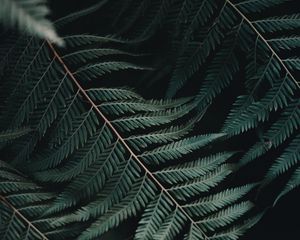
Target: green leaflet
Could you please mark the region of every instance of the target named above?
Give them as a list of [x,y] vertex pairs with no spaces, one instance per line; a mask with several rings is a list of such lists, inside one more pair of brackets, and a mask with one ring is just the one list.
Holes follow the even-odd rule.
[[19,128],[21,129],[17,129],[11,130],[11,129],[0,132],[0,143],[7,142],[23,136],[27,134],[32,131],[30,128]]
[[286,140],[299,128],[299,120],[298,122],[300,112],[299,105],[299,100],[294,100],[281,114],[278,120],[272,124],[268,130],[262,135],[262,139],[254,144],[244,155],[241,159],[240,164],[243,165],[259,157],[270,150],[270,149],[275,148],[282,144]]
[[[271,167],[266,175],[265,180],[268,183],[278,176],[286,172],[291,168],[295,166],[298,163],[300,155],[300,149],[299,145],[300,137],[298,134],[289,145],[281,156],[277,159],[275,161]],[[296,183],[293,183],[298,185],[297,180],[290,180],[295,182]],[[293,184],[291,184],[291,187],[293,187]],[[296,177],[293,178],[296,179]]]

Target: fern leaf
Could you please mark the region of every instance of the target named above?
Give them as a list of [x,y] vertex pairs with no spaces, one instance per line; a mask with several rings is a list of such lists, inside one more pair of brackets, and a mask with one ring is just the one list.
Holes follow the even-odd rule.
[[269,116],[269,112],[273,110],[277,111],[278,108],[282,108],[286,106],[297,88],[293,81],[286,75],[283,80],[279,80],[278,82],[274,83],[274,87],[270,91],[266,93],[265,97],[259,101],[251,104],[246,108],[242,112],[239,117],[236,117],[235,120],[231,121],[230,126],[226,126],[224,131],[228,131],[228,133],[237,134],[248,130],[256,126],[258,122],[266,120]]
[[236,20],[235,15],[231,13],[232,10],[226,6],[224,6],[221,11],[218,17],[219,21],[218,20],[219,24],[214,25],[204,38],[202,43],[193,52],[193,54],[186,59],[182,59],[178,62],[176,67],[173,73],[172,79],[171,79],[167,93],[167,97],[173,97],[180,88],[184,85],[188,78],[189,78],[198,70],[200,66],[208,56],[222,41],[225,35],[222,30],[228,29],[234,25]]
[[186,205],[184,207],[191,215],[192,216],[204,216],[212,212],[214,212],[229,205],[233,203],[241,198],[250,191],[251,191],[256,184],[248,184],[250,185],[245,185],[237,188],[229,189],[226,190],[222,192],[214,194]]
[[235,4],[235,6],[242,10],[245,13],[258,13],[262,11],[270,8],[281,4],[289,0],[260,0],[262,1],[256,0],[242,0],[244,1],[239,1],[239,2]]
[[[175,163],[178,159],[203,147],[224,136],[224,134],[211,134],[196,136],[187,136],[198,118],[184,124],[180,122],[184,117],[194,114],[195,103],[190,98],[160,101],[156,100],[146,100],[128,89],[117,89],[95,88],[84,91],[81,86],[58,53],[53,49],[56,59],[49,61],[48,52],[38,46],[38,54],[33,56],[33,61],[26,62],[25,67],[29,69],[27,65],[36,61],[38,56],[45,61],[37,77],[31,79],[29,90],[15,107],[19,110],[23,103],[32,112],[14,121],[19,124],[30,121],[38,132],[37,136],[24,141],[19,141],[17,146],[19,150],[16,158],[20,162],[25,159],[32,159],[24,171],[29,171],[34,178],[46,185],[50,182],[55,185],[58,181],[61,187],[55,198],[47,199],[48,194],[32,197],[42,204],[22,207],[23,213],[35,219],[43,213],[43,217],[33,221],[44,230],[46,235],[56,239],[77,236],[83,239],[91,239],[100,236],[110,229],[117,226],[131,216],[135,216],[146,209],[149,203],[159,196],[164,195],[156,205],[170,206],[169,210],[161,219],[161,225],[157,228],[153,223],[151,233],[156,238],[172,236],[176,237],[185,224],[196,221],[183,209],[182,200],[186,206],[192,196],[198,197],[202,192],[215,187],[234,170],[225,163],[232,153],[216,155],[206,159],[190,161],[204,167],[194,172],[192,178],[187,178],[187,173],[181,171],[184,167]],[[165,177],[160,177],[165,170],[159,164],[155,173],[149,170],[147,164],[150,158],[179,170],[181,178],[173,187],[164,186]],[[6,194],[21,188],[28,188],[32,191],[40,190],[36,186],[11,179],[0,183]],[[11,90],[16,93],[21,87],[16,80]],[[145,145],[138,148],[138,154],[135,152],[140,141]],[[27,195],[23,193],[18,200],[23,201]],[[43,146],[35,148],[40,141],[45,141]],[[175,192],[179,193],[177,197],[172,197]],[[9,121],[9,116],[5,116],[5,121]],[[82,200],[87,202],[81,207]],[[139,231],[145,232],[142,226]],[[106,119],[107,114],[112,120]],[[49,76],[42,77],[49,72]],[[150,235],[147,230],[145,236]],[[8,98],[14,95],[9,93]],[[86,101],[91,104],[89,108]],[[136,134],[132,130],[138,130]],[[15,204],[21,204],[15,200]],[[66,214],[61,215],[66,210]]]
[[[85,239],[92,239],[96,237],[101,235],[109,229],[118,225],[122,220],[134,215],[137,211],[147,203],[149,198],[153,197],[153,191],[155,188],[152,183],[145,179],[141,182],[148,186],[143,185],[133,193],[134,195],[127,198],[122,199],[122,201],[114,206],[114,209],[108,211],[100,217],[85,231],[78,238]],[[102,226],[99,228],[99,224]]]
[[262,138],[265,142],[260,141],[254,144],[244,155],[241,159],[240,162],[241,165],[244,165],[257,158],[261,156],[271,149],[271,147],[276,148],[281,144],[295,132],[299,127],[299,122],[298,120],[300,112],[299,109],[299,100],[294,100],[281,114],[279,120],[274,123],[271,126],[263,135]]
[[153,237],[155,240],[164,239],[168,239],[173,238],[183,229],[184,225],[185,217],[181,212],[176,209],[175,210],[175,211],[170,214],[165,220],[158,230],[153,236]]
[[199,102],[198,108],[202,109],[214,99],[223,89],[229,85],[234,75],[238,72],[239,68],[238,62],[236,57],[234,51],[236,44],[237,37],[226,41],[223,45],[223,50],[219,51],[211,64],[208,70],[202,86],[198,95],[195,100]]
[[147,152],[141,155],[141,158],[148,164],[156,164],[158,165],[163,162],[170,161],[177,158],[182,156],[200,147],[202,147],[219,138],[225,136],[222,134],[212,134],[210,135],[197,136],[195,137],[185,139],[175,142],[169,144],[155,149],[150,152]]
[[192,119],[191,121],[187,122],[187,124],[179,126],[171,127],[170,128],[157,131],[150,134],[143,134],[139,135],[131,136],[126,139],[137,152],[141,152],[141,150],[146,148],[151,145],[167,143],[171,141],[178,140],[189,133],[192,129],[196,119]]
[[139,101],[123,101],[113,102],[113,101],[100,104],[99,106],[106,114],[111,115],[119,115],[127,113],[151,112],[155,112],[160,111],[167,108],[171,108],[170,109],[178,107],[179,105],[183,105],[187,103],[192,99],[190,98],[183,98],[176,101],[161,100]]
[[7,130],[0,132],[0,143],[1,143],[5,142],[10,141],[23,136],[27,134],[32,131],[30,128],[22,128],[18,129],[12,130]]
[[277,51],[284,50],[292,50],[296,48],[300,47],[300,37],[298,36],[291,36],[287,37],[273,38],[269,40],[268,41],[273,48]]
[[86,46],[87,45],[97,43],[106,43],[110,42],[123,43],[128,43],[128,41],[123,40],[119,39],[109,36],[101,36],[82,34],[78,34],[80,35],[74,35],[66,36],[62,38],[65,42],[67,46],[72,47]]
[[213,236],[208,239],[213,240],[235,240],[240,238],[245,232],[247,230],[252,227],[262,218],[263,214],[264,213],[261,213],[256,216],[252,218],[245,220],[244,223],[233,227],[230,229],[226,231],[224,231],[218,234],[214,234]]
[[82,10],[69,14],[55,21],[55,26],[58,28],[60,28],[71,22],[73,22],[78,19],[84,16],[86,16],[98,10],[108,2],[108,0],[103,0],[98,3],[94,4],[91,6]]
[[86,90],[92,100],[96,102],[100,102],[118,100],[127,100],[138,99],[142,99],[142,97],[130,89],[124,88],[95,88],[93,89],[88,89]]
[[300,70],[300,59],[296,57],[293,58],[285,59],[283,61],[290,70],[293,71]]
[[135,238],[136,239],[151,239],[153,235],[157,232],[163,222],[164,218],[165,218],[169,215],[172,210],[173,203],[162,193],[155,197],[156,198],[150,202],[147,208],[143,214],[142,220],[140,221],[139,226],[136,231]]
[[174,184],[187,181],[200,176],[203,176],[211,171],[215,170],[219,165],[223,163],[231,157],[232,157],[234,153],[228,152],[223,152],[225,153],[220,153],[210,156],[203,158],[201,158],[191,162],[187,162],[179,165],[173,166],[154,172],[155,175],[164,182],[171,184]]
[[[135,239],[175,239],[185,234],[185,239],[236,239],[257,221],[257,217],[239,225],[236,221],[251,213],[253,205],[249,202],[242,202],[244,197],[255,186],[228,187],[227,176],[236,170],[235,164],[228,164],[234,152],[211,154],[209,146],[215,141],[223,138],[225,134],[196,135],[193,128],[198,118],[189,120],[197,104],[204,113],[209,104],[232,83],[236,75],[243,70],[238,61],[246,54],[246,94],[238,99],[224,126],[224,131],[233,136],[256,127],[261,123],[272,124],[262,139],[272,141],[272,146],[278,146],[293,135],[298,128],[298,108],[294,100],[297,84],[291,72],[298,70],[298,60],[293,58],[282,60],[274,50],[289,50],[297,47],[297,39],[284,38],[278,33],[278,38],[267,40],[260,34],[298,28],[296,15],[250,21],[243,13],[256,14],[283,2],[283,0],[241,1],[234,6],[229,0],[219,4],[212,1],[130,0],[120,4],[115,25],[123,24],[119,33],[143,37],[132,40],[125,40],[109,35],[105,37],[86,35],[66,36],[64,40],[69,48],[63,58],[50,43],[41,45],[33,39],[29,40],[19,39],[15,47],[7,46],[12,51],[7,54],[0,50],[4,65],[0,70],[12,81],[1,92],[1,109],[5,111],[0,121],[14,129],[27,124],[36,132],[31,136],[25,136],[8,149],[19,169],[27,173],[44,186],[57,189],[56,194],[46,193],[37,185],[1,170],[1,181],[6,197],[24,213],[32,218],[34,223],[48,237],[54,239],[90,239],[101,238],[103,234],[131,217],[141,216]],[[140,66],[117,60],[102,61],[102,56],[123,55],[139,57],[112,45],[139,44],[155,34],[160,26],[164,26],[173,42],[171,53],[166,55],[167,68],[172,70],[172,80],[169,86],[168,97],[173,97],[191,78],[202,78],[202,69],[205,77],[197,98],[184,98],[176,100],[146,100],[128,88],[84,88],[84,81],[96,78],[101,79],[111,71],[140,70]],[[253,159],[263,155],[264,141],[255,144],[243,158]],[[66,22],[93,11],[107,1],[102,1],[95,6],[66,18]],[[279,120],[273,124],[268,120],[270,113],[283,110]],[[290,160],[281,166],[285,170],[296,165],[295,156],[291,153]],[[24,200],[34,192],[33,203]],[[15,193],[22,188],[19,198],[15,198]],[[199,157],[200,152],[208,157]],[[118,0],[112,6],[118,6]],[[108,43],[109,47],[101,46]]]
[[[38,207],[39,206],[44,212],[46,208],[39,203],[46,202],[54,198],[52,193],[43,192],[43,189],[22,176],[13,168],[0,160],[0,166],[1,172],[6,174],[1,174],[0,199],[1,220],[0,234],[1,238],[6,239],[13,238],[16,236],[25,237],[22,239],[48,239],[41,229],[38,229],[31,219],[34,215],[38,214],[39,210],[33,208],[34,206]],[[13,187],[5,188],[6,183],[11,183]],[[31,210],[27,211],[28,206]]]
[[105,63],[101,63],[91,64],[80,68],[75,72],[75,76],[83,80],[90,80],[94,78],[100,77],[104,75],[113,71],[115,71],[127,69],[135,69],[144,70],[148,69],[146,67],[142,67],[137,65],[126,62],[103,62]]
[[95,49],[88,49],[78,50],[78,51],[67,54],[62,57],[65,61],[69,62],[72,64],[83,64],[91,60],[99,59],[100,57],[114,55],[123,55],[132,56],[136,56],[138,55],[128,52],[117,49],[109,48],[100,48],[102,49],[97,48]]
[[263,33],[270,33],[278,31],[287,30],[291,30],[299,28],[300,26],[299,20],[300,16],[299,14],[295,14],[293,15],[288,15],[280,17],[273,17],[254,21],[253,23],[258,30]]
[[209,173],[202,177],[196,178],[192,180],[174,186],[170,188],[170,192],[174,194],[178,200],[186,200],[201,193],[207,192],[212,188],[216,186],[228,176],[233,170],[229,164],[229,166],[224,164],[215,170]]
[[274,163],[269,170],[265,177],[265,180],[267,183],[273,180],[273,179],[286,172],[291,168],[297,164],[300,158],[300,137],[298,134],[289,145],[281,156],[277,159],[276,159]]
[[[25,106],[23,117],[12,114],[5,116],[5,121],[9,121],[11,116],[15,123],[21,124],[28,122],[37,130],[37,134],[24,140],[18,140],[15,162],[31,159],[28,164],[21,169],[28,172],[39,182],[46,186],[52,184],[61,186],[56,197],[47,200],[48,194],[33,198],[41,203],[22,207],[23,213],[35,219],[33,223],[42,228],[46,235],[57,239],[76,236],[83,239],[91,239],[100,236],[131,216],[136,216],[157,196],[164,192],[166,203],[177,207],[176,211],[169,212],[163,219],[163,223],[154,234],[157,238],[171,235],[175,237],[188,221],[194,221],[170,193],[176,191],[189,193],[184,195],[185,203],[189,202],[192,196],[199,196],[199,185],[201,190],[203,185],[214,187],[232,171],[223,166],[218,168],[219,164],[226,161],[229,156],[216,160],[208,160],[206,170],[200,174],[194,173],[194,182],[185,181],[177,184],[178,189],[169,189],[163,186],[161,182],[146,166],[146,157],[161,161],[170,158],[174,163],[187,155],[224,136],[224,134],[211,134],[196,136],[186,136],[196,122],[195,118],[186,124],[182,124],[182,120],[196,107],[191,98],[161,101],[155,100],[146,100],[128,89],[104,88],[84,90],[69,69],[64,61],[50,44],[49,46],[56,58],[50,60],[49,52],[42,47],[36,47],[37,52],[30,61],[23,63],[26,71],[39,56],[42,61],[36,63],[40,70],[36,77],[29,80],[28,91],[14,103],[21,112],[21,106]],[[9,180],[1,181],[1,188],[5,194],[21,189],[33,191],[42,191],[40,187],[24,181],[17,181],[11,176],[6,174]],[[17,80],[12,86],[12,93],[7,94],[10,100],[22,87]],[[146,142],[145,146],[139,148],[139,154],[135,153],[134,140]],[[18,201],[23,201],[26,195],[23,191]],[[138,129],[137,135],[132,134],[132,129]],[[82,200],[86,201],[85,206],[79,206]],[[182,228],[178,229],[174,227],[178,223]],[[43,140],[43,145],[36,147]],[[83,221],[82,225],[72,232]],[[29,45],[38,44],[33,41]],[[107,114],[112,119],[108,121]],[[163,137],[163,133],[170,134]],[[87,102],[91,104],[88,108]]]
[[18,30],[23,31],[31,35],[37,36],[55,43],[59,45],[63,45],[64,43],[62,39],[58,36],[51,22],[45,18],[49,11],[45,4],[45,1],[37,0],[33,1],[25,0],[27,1],[13,0],[1,0],[1,6],[0,21],[4,27],[14,28],[15,26]]
[[233,205],[225,209],[214,214],[208,218],[204,219],[196,223],[206,232],[207,231],[215,231],[215,229],[225,226],[231,223],[236,219],[247,212],[248,211],[254,206],[251,202],[241,202],[243,203]]
[[[89,136],[94,136],[96,129],[95,127],[91,127],[90,123],[93,122],[97,124],[98,120],[94,112],[91,110],[78,118],[74,118],[74,123],[71,130],[70,128],[67,136],[61,140],[61,144],[57,144],[57,146],[50,151],[48,150],[39,154],[41,155],[35,160],[38,163],[32,166],[37,170],[41,170],[43,169],[52,168],[58,166],[62,161],[64,159],[74,152],[77,149],[81,147],[86,143]],[[103,131],[106,129],[102,129]],[[55,136],[51,136],[54,138]]]
[[298,167],[294,172],[291,177],[291,178],[288,182],[285,187],[277,197],[274,203],[275,204],[285,195],[291,191],[296,188],[300,185],[300,168]]

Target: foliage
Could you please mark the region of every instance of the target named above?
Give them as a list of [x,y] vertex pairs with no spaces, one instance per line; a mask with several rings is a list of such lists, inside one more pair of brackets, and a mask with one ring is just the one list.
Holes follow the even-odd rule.
[[[245,133],[258,129],[258,139],[243,155],[238,165],[243,166],[271,152],[276,151],[288,142],[296,141],[299,124],[299,64],[299,58],[293,54],[299,49],[299,36],[295,33],[300,29],[299,13],[291,13],[278,16],[270,16],[275,12],[291,3],[284,0],[241,1],[210,1],[206,0],[198,1],[189,0],[181,1],[164,0],[150,1],[145,0],[135,5],[124,5],[124,9],[120,11],[121,16],[115,22],[116,26],[122,27],[126,15],[131,11],[139,9],[132,17],[127,18],[126,28],[132,31],[120,32],[121,36],[137,39],[150,39],[160,29],[166,29],[172,42],[169,54],[172,58],[169,63],[172,67],[167,71],[163,68],[159,67],[156,74],[161,78],[155,78],[155,81],[169,81],[166,97],[178,96],[193,84],[200,87],[195,90],[197,107],[200,112],[216,100],[228,88],[235,92],[237,80],[244,90],[242,95],[238,95],[223,126],[222,131],[230,137],[239,136]],[[293,171],[296,167],[299,162],[299,157],[297,154],[294,158]],[[284,156],[275,161],[282,161],[278,166],[287,164]],[[266,183],[273,171],[273,167],[271,167],[266,177]],[[285,173],[289,168],[279,168],[278,172]],[[284,150],[293,152],[293,148],[289,146]],[[293,184],[292,189],[299,184]],[[273,116],[277,115],[280,114],[279,118]]]
[[[0,235],[2,239],[98,239],[108,231],[133,218],[138,218],[139,223],[132,239],[194,239],[227,240],[237,239],[248,229],[258,222],[264,213],[257,205],[252,195],[283,175],[291,175],[286,186],[276,192],[274,202],[300,184],[299,158],[299,83],[295,80],[299,70],[299,62],[297,57],[280,58],[282,52],[287,55],[299,47],[299,36],[288,32],[299,28],[299,14],[266,17],[265,12],[276,5],[284,4],[284,0],[241,1],[145,0],[137,1],[103,1],[55,22],[61,28],[80,17],[99,11],[104,7],[110,8],[114,19],[110,24],[119,30],[104,36],[83,34],[69,35],[61,38],[67,47],[63,49],[56,48],[52,43],[24,35],[7,32],[0,46],[1,109],[0,122],[0,139],[3,144],[1,152],[6,154],[0,162],[0,206],[1,216]],[[240,81],[244,92],[238,96],[221,128],[213,133],[201,132],[197,128],[218,96],[233,84],[243,71],[245,80]],[[169,79],[166,99],[146,99],[128,87],[105,86],[104,80],[110,76],[126,76],[153,76],[152,82]],[[150,67],[142,60],[147,57],[138,47],[151,42],[160,28],[167,29],[171,45],[166,55],[167,66]],[[279,157],[270,159],[263,176],[258,181],[238,184],[230,178],[254,161],[260,158],[274,150]],[[243,153],[220,149],[221,145],[230,138],[241,138],[248,132],[258,130],[258,139]],[[194,95],[174,98],[180,96],[186,84],[193,83],[195,77],[202,82]],[[271,38],[266,40],[264,33]]]
[[0,24],[7,28],[16,28],[21,31],[24,31],[30,35],[34,35],[42,38],[47,39],[59,45],[63,45],[63,41],[57,34],[55,30],[53,24],[45,17],[49,14],[49,10],[46,5],[44,0],[0,0],[1,7],[0,12]]

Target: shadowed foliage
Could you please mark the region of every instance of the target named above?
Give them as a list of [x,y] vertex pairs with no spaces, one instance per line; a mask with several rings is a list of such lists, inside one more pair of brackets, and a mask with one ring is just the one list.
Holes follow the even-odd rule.
[[[139,222],[130,239],[143,240],[183,239],[236,240],[261,219],[267,208],[255,197],[264,190],[274,204],[282,197],[300,184],[299,158],[299,125],[300,121],[299,98],[299,59],[291,54],[299,49],[299,36],[294,33],[299,29],[299,14],[270,16],[269,9],[288,4],[283,0],[218,1],[170,0],[111,1],[106,0],[55,21],[55,25],[63,33],[59,41],[65,44],[64,48],[56,47],[43,32],[36,34],[49,40],[41,40],[27,35],[6,31],[0,45],[0,110],[0,146],[2,158],[0,162],[0,239],[98,239],[125,222],[135,219]],[[106,19],[113,32],[107,31],[101,35],[81,33],[63,34],[74,21],[96,14],[104,17],[109,11],[110,17]],[[210,115],[210,110],[228,90],[232,90],[237,83],[240,91],[230,93],[234,103],[229,103],[228,111],[219,118],[213,113],[220,126],[205,132],[206,117]],[[160,81],[166,85],[165,97],[161,99],[145,97],[126,85],[127,78],[135,78],[144,87],[154,91]],[[162,52],[146,51],[163,28],[168,47]],[[234,180],[259,159],[262,171],[256,177],[242,181]],[[241,152],[230,146],[230,140],[247,141],[246,134],[251,134],[251,140]],[[269,186],[278,182],[284,176],[285,183],[270,191]],[[15,1],[4,1],[9,5]],[[193,90],[186,91],[193,84]]]

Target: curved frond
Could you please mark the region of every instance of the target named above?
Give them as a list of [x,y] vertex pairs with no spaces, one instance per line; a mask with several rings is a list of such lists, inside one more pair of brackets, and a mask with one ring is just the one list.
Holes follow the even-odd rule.
[[17,129],[11,130],[11,129],[0,132],[0,143],[1,143],[14,140],[15,139],[23,136],[27,134],[32,131],[30,128],[19,128],[21,129]]
[[37,36],[55,43],[59,45],[63,45],[64,43],[62,39],[58,36],[55,30],[53,24],[45,17],[50,13],[48,8],[43,0],[33,0],[35,1],[27,0],[23,1],[19,0],[1,0],[0,21],[1,25],[7,28],[17,28],[19,31],[24,32],[30,35]]

